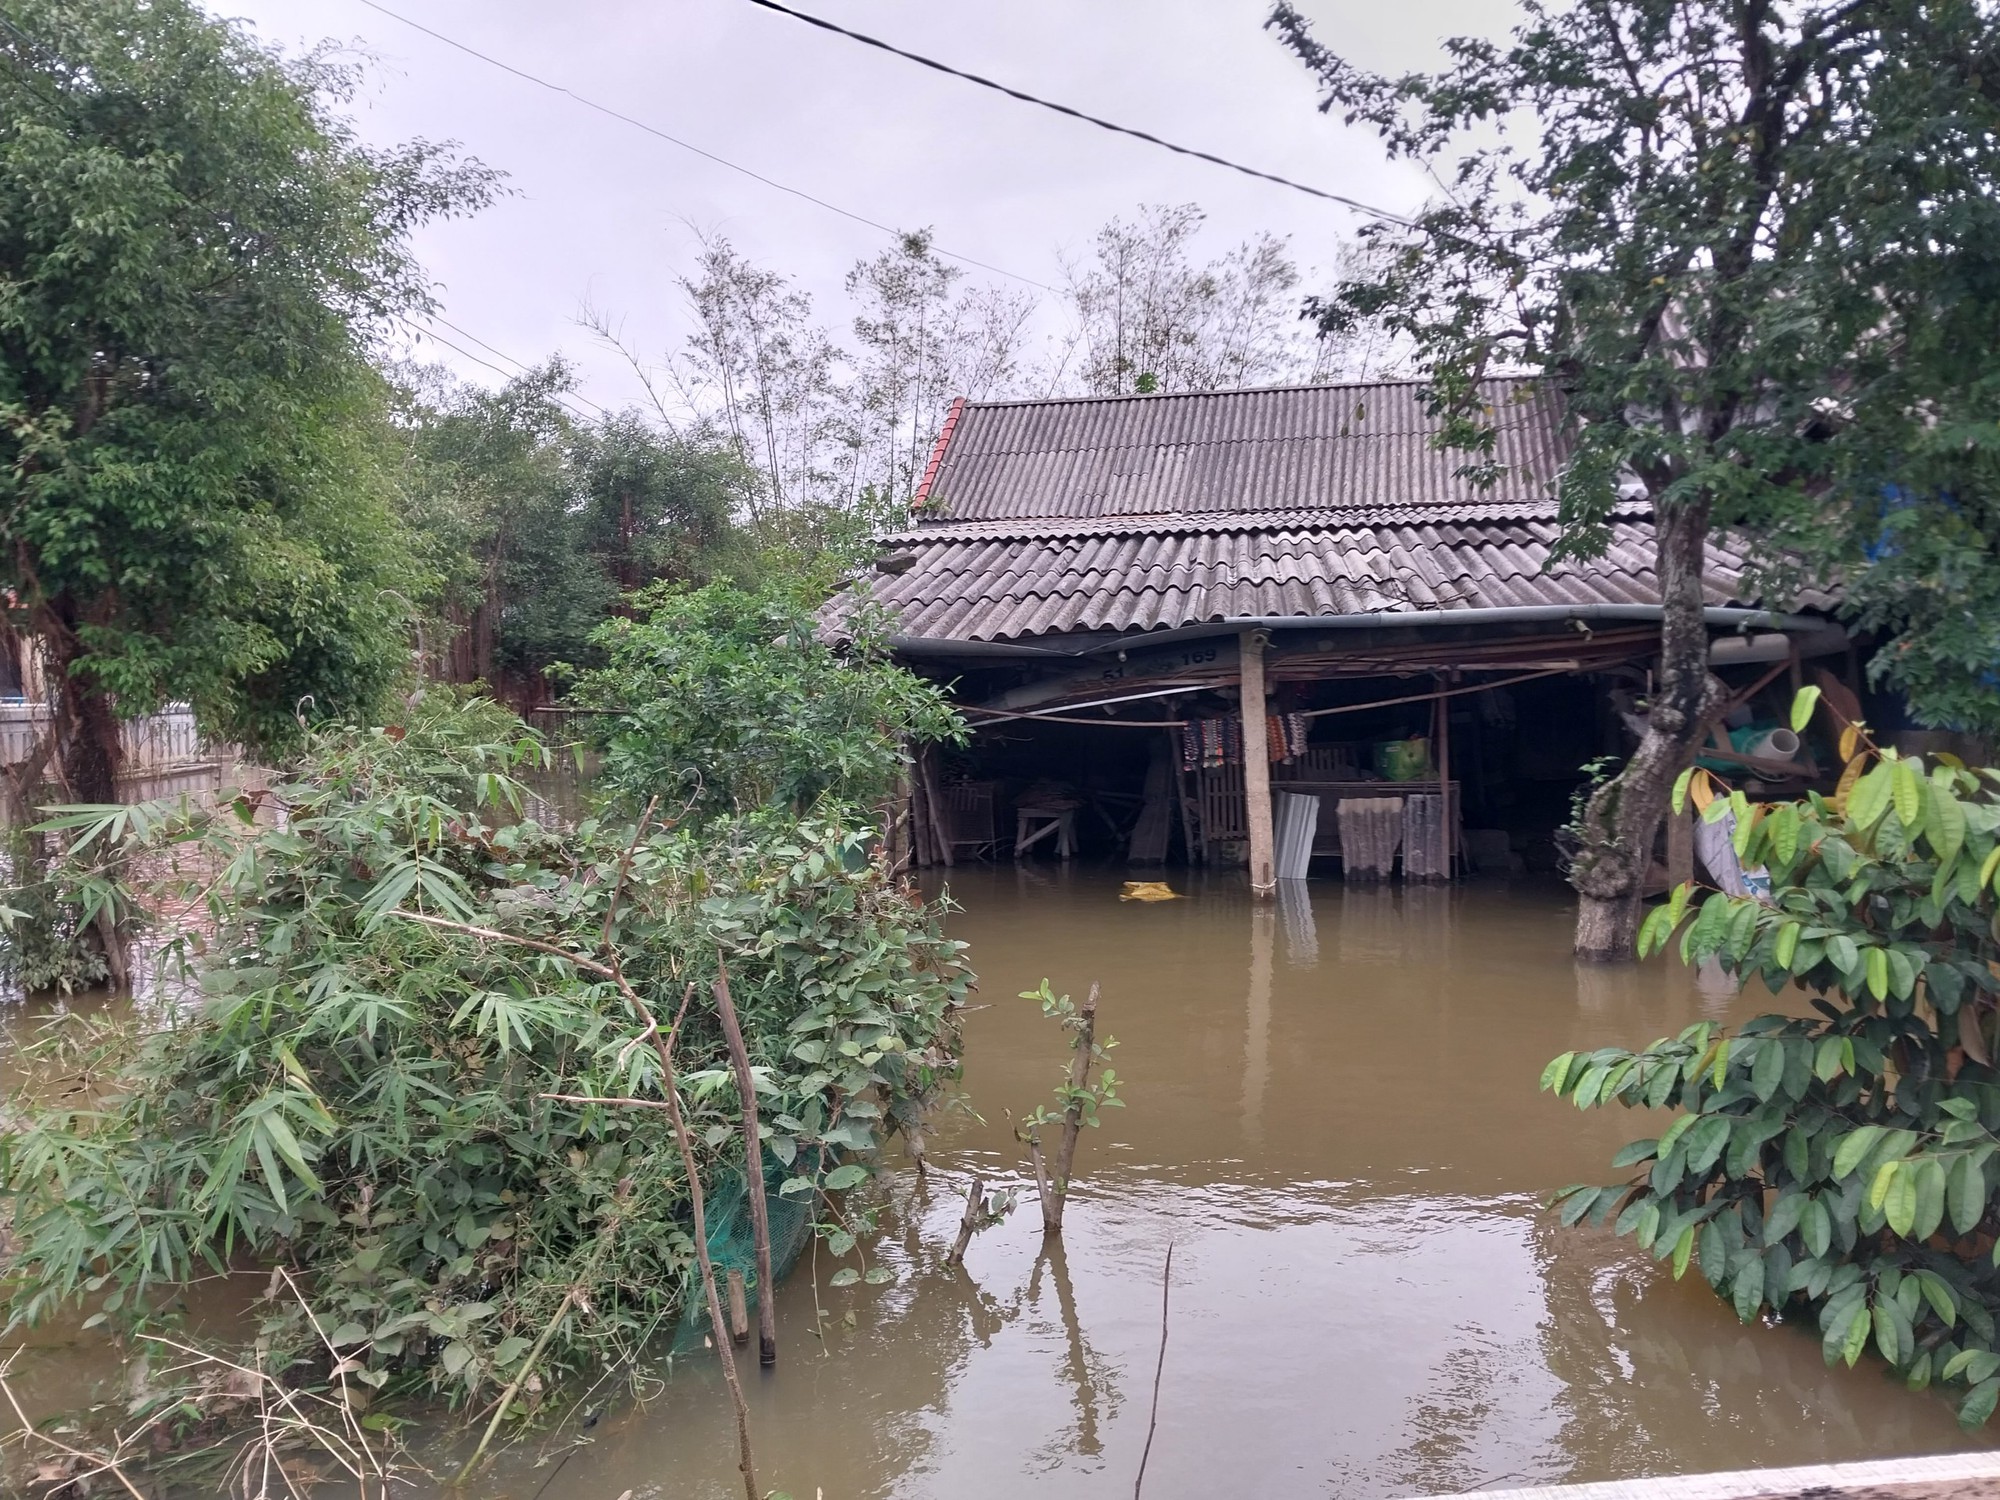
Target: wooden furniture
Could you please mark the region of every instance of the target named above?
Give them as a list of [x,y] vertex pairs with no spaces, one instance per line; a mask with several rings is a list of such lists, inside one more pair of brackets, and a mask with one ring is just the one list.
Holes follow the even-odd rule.
[[971,781],[947,785],[942,790],[943,812],[940,836],[950,847],[954,857],[966,852],[976,859],[988,858],[1000,845],[995,813],[997,784],[991,781]]
[[1019,860],[1036,844],[1053,836],[1059,858],[1069,860],[1076,852],[1075,827],[1075,811],[1083,804],[1073,799],[1051,799],[1031,804],[1017,804],[1014,857]]

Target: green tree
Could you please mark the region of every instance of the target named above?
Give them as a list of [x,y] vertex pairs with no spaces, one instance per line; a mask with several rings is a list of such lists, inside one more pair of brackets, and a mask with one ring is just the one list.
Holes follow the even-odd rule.
[[547,669],[558,662],[588,666],[599,659],[591,634],[620,608],[623,594],[661,581],[699,585],[716,572],[749,565],[735,519],[753,477],[720,443],[680,439],[627,412],[582,422],[562,403],[574,373],[558,358],[491,391],[474,386],[410,392],[405,420],[404,513],[432,582],[424,598],[428,654],[448,678],[483,682],[523,707],[548,696]]
[[606,664],[578,681],[575,702],[610,710],[591,725],[604,752],[603,782],[635,807],[657,793],[703,817],[771,811],[803,816],[819,805],[869,808],[892,790],[906,763],[905,742],[959,738],[965,730],[939,687],[890,662],[863,608],[845,621],[850,640],[839,650],[822,639],[815,616],[792,588],[769,584],[753,592],[722,583],[689,592],[663,588],[639,596],[640,619],[616,619],[597,633]]
[[373,341],[394,317],[426,305],[428,288],[408,249],[409,232],[428,218],[474,208],[490,194],[493,174],[422,141],[382,151],[361,146],[338,109],[355,78],[316,59],[286,61],[183,0],[14,0],[0,35],[0,576],[16,625],[43,644],[56,692],[60,763],[73,799],[114,801],[119,718],[171,697],[189,697],[210,730],[266,744],[293,736],[302,696],[323,712],[366,711],[407,663],[397,598],[408,592],[381,445],[385,390],[370,361]]
[[1632,1142],[1612,1162],[1632,1175],[1612,1186],[1578,1185],[1557,1193],[1564,1223],[1607,1222],[1683,1274],[1693,1264],[1742,1317],[1816,1315],[1827,1362],[1855,1363],[1871,1344],[1912,1388],[1960,1380],[1971,1387],[1960,1410],[1968,1425],[1986,1421],[2000,1396],[2000,1271],[1993,1232],[2000,1223],[2000,1090],[1996,1090],[1996,1012],[2000,1001],[2000,773],[1878,751],[1857,727],[1841,795],[1752,806],[1739,791],[1717,796],[1706,772],[1692,772],[1690,789],[1711,822],[1733,811],[1736,848],[1746,863],[1768,867],[1775,886],[1768,900],[1681,887],[1642,926],[1642,947],[1660,949],[1687,920],[1680,952],[1761,980],[1774,995],[1797,985],[1812,996],[1812,1014],[1759,1016],[1732,1036],[1704,1021],[1638,1052],[1615,1048],[1565,1054],[1548,1065],[1542,1085],[1584,1108],[1611,1103],[1679,1111],[1658,1137]]
[[1956,0],[1778,6],[1766,0],[1593,0],[1563,8],[1530,3],[1509,42],[1455,39],[1444,71],[1389,79],[1360,69],[1316,41],[1300,15],[1281,3],[1272,23],[1324,84],[1324,107],[1375,128],[1391,153],[1431,167],[1446,193],[1408,225],[1373,225],[1379,255],[1317,307],[1330,331],[1377,315],[1410,344],[1446,420],[1445,441],[1469,451],[1474,474],[1495,476],[1494,433],[1478,379],[1494,367],[1534,371],[1560,390],[1575,420],[1575,447],[1560,486],[1565,553],[1585,558],[1603,546],[1604,520],[1622,497],[1644,498],[1655,514],[1663,649],[1645,734],[1625,767],[1589,800],[1572,878],[1580,894],[1577,951],[1590,959],[1629,957],[1638,920],[1638,891],[1673,776],[1687,761],[1723,698],[1708,667],[1702,572],[1710,527],[1732,525],[1771,537],[1814,533],[1856,547],[1855,516],[1876,517],[1899,462],[1922,448],[1940,411],[1993,425],[1995,393],[1971,380],[1988,362],[1952,325],[1969,314],[1986,328],[2000,211],[1990,190],[2000,164],[2000,26],[1989,8]]

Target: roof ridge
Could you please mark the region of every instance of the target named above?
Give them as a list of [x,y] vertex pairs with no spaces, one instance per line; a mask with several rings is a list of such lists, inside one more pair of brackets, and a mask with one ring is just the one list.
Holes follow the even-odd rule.
[[[1373,525],[1446,525],[1503,520],[1553,520],[1559,516],[1559,502],[1555,497],[1523,498],[1444,504],[1381,502],[1335,506],[1274,508],[1268,510],[1129,513],[1092,516],[1055,515],[932,519],[884,535],[882,540],[907,544],[950,539],[953,534],[1024,539],[1045,536],[1107,536],[1149,531],[1178,534],[1209,534],[1250,531],[1326,530]],[[1616,501],[1610,513],[1623,520],[1650,513],[1653,507],[1647,500],[1633,499]]]
[[[980,401],[960,397],[966,410],[984,410],[1010,407],[1185,400],[1259,395],[1286,392],[1360,390],[1422,386],[1432,383],[1426,377],[1394,377],[1369,380],[1311,382],[1225,388],[1216,390],[1027,397]],[[1528,385],[1545,377],[1530,374],[1498,374],[1481,377],[1480,384]]]

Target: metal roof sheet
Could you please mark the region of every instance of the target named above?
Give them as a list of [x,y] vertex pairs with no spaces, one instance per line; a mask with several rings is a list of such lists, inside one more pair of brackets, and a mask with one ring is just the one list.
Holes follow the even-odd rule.
[[[953,524],[896,538],[915,559],[904,572],[871,578],[866,595],[895,613],[898,633],[931,640],[1008,641],[1044,634],[1092,630],[1145,631],[1244,618],[1391,613],[1432,613],[1486,607],[1657,603],[1651,519],[1627,513],[1610,522],[1607,551],[1596,560],[1547,565],[1558,530],[1552,517],[1476,519],[1441,516],[1421,523],[1288,524],[1190,531],[1140,527],[1107,532],[1058,527],[1037,535],[1015,526],[991,535]],[[1711,540],[1705,595],[1710,605],[1753,604],[1740,592],[1748,551],[1737,538],[1718,536]],[[836,616],[858,598],[851,592],[833,603]]]
[[1472,456],[1431,446],[1437,423],[1424,411],[1422,382],[1386,382],[1204,393],[963,404],[954,407],[952,428],[925,486],[927,512],[949,522],[1030,517],[1092,518],[1341,508],[1357,504],[1446,507],[1548,501],[1566,451],[1560,401],[1523,378],[1487,380],[1481,388],[1496,431],[1495,460],[1508,470],[1497,486],[1485,489],[1457,474]]
[[[865,592],[897,615],[900,634],[939,641],[989,642],[1082,631],[1148,631],[1247,618],[1393,613],[1434,614],[1484,607],[1657,604],[1650,511],[1641,503],[1615,509],[1602,558],[1547,565],[1560,531],[1553,493],[1567,451],[1558,401],[1524,379],[1496,379],[1482,387],[1498,433],[1494,458],[1507,469],[1488,489],[1457,476],[1469,455],[1435,449],[1420,382],[1394,382],[1161,396],[957,404],[929,469],[924,519],[883,542],[910,557],[906,570],[871,578]],[[1740,604],[1747,559],[1740,539],[1712,538],[1706,592],[1710,605]],[[825,621],[835,627],[865,591],[850,590],[827,605]]]

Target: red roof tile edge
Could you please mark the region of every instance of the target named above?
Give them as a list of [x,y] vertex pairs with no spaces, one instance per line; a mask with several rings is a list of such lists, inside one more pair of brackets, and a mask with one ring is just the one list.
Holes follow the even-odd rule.
[[923,476],[912,497],[910,511],[913,517],[919,515],[929,502],[931,490],[942,463],[949,442],[955,427],[967,403],[967,399],[962,396],[954,398],[942,426]]

